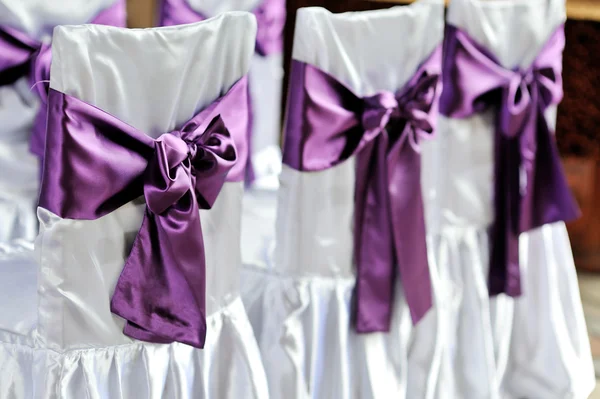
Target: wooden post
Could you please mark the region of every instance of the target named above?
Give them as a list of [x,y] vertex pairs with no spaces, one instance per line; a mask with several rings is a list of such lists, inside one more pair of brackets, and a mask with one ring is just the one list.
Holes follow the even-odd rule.
[[132,28],[144,28],[151,27],[156,25],[156,12],[157,0],[127,0],[128,26]]

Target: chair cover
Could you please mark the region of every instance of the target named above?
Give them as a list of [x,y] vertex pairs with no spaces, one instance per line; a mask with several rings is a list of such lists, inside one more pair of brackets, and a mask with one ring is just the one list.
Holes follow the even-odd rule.
[[[14,240],[18,239],[33,240],[37,233],[38,226],[35,213],[39,182],[39,168],[37,159],[30,153],[29,138],[40,105],[29,77],[24,77],[13,84],[0,87],[0,168],[3,172],[0,177],[0,241]],[[49,41],[54,26],[65,24],[75,24],[89,22],[102,11],[119,3],[125,8],[124,0],[0,0],[0,27],[5,26],[19,30],[32,39],[44,42]],[[125,25],[124,14],[120,25]]]
[[[431,155],[430,186],[435,188],[435,195],[430,196],[430,223],[439,273],[447,292],[453,292],[453,307],[446,316],[446,338],[437,397],[492,398],[587,398],[594,386],[593,368],[568,236],[563,222],[548,224],[521,234],[519,256],[522,296],[513,299],[503,294],[489,298],[488,277],[490,253],[488,230],[494,221],[493,202],[494,140],[498,107],[491,108],[468,117],[440,117],[438,141],[427,143],[426,151]],[[446,20],[449,25],[465,32],[509,70],[527,70],[565,19],[564,0],[510,1],[452,0]],[[545,113],[550,128],[555,126],[556,106],[551,105]],[[473,75],[473,83],[483,82]]]
[[[239,295],[240,251],[235,243],[239,242],[243,181],[225,182],[211,210],[200,210],[206,256],[206,312],[207,334],[204,350],[179,343],[163,344],[133,340],[123,333],[124,320],[111,313],[111,299],[134,237],[140,228],[145,207],[144,201],[135,200],[96,220],[76,220],[63,218],[41,207],[37,209],[42,230],[36,242],[35,262],[22,261],[24,250],[1,260],[14,270],[3,283],[1,301],[20,296],[34,304],[24,315],[2,303],[1,323],[0,342],[0,397],[25,398],[263,398],[268,396],[265,377],[256,343]],[[177,27],[137,30],[128,30],[96,25],[65,26],[55,29],[50,89],[88,103],[155,138],[178,127],[224,94],[248,72],[253,51],[256,24],[249,13],[228,13],[205,22]],[[16,321],[30,314],[35,323],[24,328]],[[26,274],[34,276],[37,268],[37,281],[20,284]],[[241,158],[244,143],[236,142]]]
[[[281,103],[281,93],[283,73],[283,28],[285,21],[285,0],[161,0],[160,25],[168,25],[193,22],[228,11],[249,11],[257,15],[259,36],[249,75],[253,118],[251,137],[251,153],[253,180],[244,198],[244,207],[242,227],[242,257],[244,264],[260,267],[268,266],[268,259],[273,246],[276,210],[276,190],[279,183],[278,178],[281,168],[280,133]],[[252,284],[245,284],[243,288],[252,292]]]
[[[301,171],[284,164],[280,180],[275,257],[272,274],[263,274],[259,298],[253,303],[263,311],[252,312],[251,321],[258,339],[266,369],[272,398],[429,398],[428,387],[437,374],[437,312],[432,309],[414,329],[403,290],[397,283],[389,333],[358,334],[351,322],[351,304],[356,278],[353,256],[353,236],[354,192],[356,184],[355,160],[353,156],[344,162],[323,171]],[[437,1],[420,1],[406,7],[396,7],[389,10],[332,14],[321,7],[298,9],[294,41],[293,60],[319,69],[344,85],[358,96],[371,96],[382,90],[398,91],[410,81],[422,63],[429,59],[442,42],[444,5]],[[283,139],[285,143],[291,139],[289,126]],[[299,92],[304,89],[298,77],[295,87]],[[397,38],[409,36],[412,40],[399,42]],[[441,58],[436,68],[441,69]]]

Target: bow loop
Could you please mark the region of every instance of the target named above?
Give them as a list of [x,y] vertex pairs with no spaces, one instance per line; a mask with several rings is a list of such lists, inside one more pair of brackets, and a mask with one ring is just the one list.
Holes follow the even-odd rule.
[[233,167],[237,160],[237,152],[234,143],[234,141],[221,116],[216,116],[211,122],[204,133],[196,140],[197,151],[192,158],[192,169],[196,176],[195,187],[199,206],[204,209],[210,209],[213,205],[226,179],[229,170]]
[[537,83],[537,87],[539,91],[540,100],[544,109],[551,105],[559,104],[563,97],[562,78],[560,74],[554,68],[548,67],[543,67],[535,70],[535,80]]
[[503,101],[505,106],[501,108],[500,125],[502,132],[507,138],[517,137],[522,130],[528,116],[531,112],[532,105],[532,91],[534,88],[534,73],[530,70],[525,72],[517,71],[512,74],[504,91],[504,97]]

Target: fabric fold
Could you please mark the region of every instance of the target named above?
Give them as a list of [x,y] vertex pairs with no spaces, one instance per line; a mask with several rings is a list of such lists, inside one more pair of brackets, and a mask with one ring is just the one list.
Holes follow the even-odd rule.
[[427,254],[423,205],[420,182],[420,141],[429,137],[434,133],[437,108],[436,102],[441,89],[440,80],[441,48],[438,47],[416,72],[404,88],[395,93],[382,91],[363,99],[332,76],[306,63],[293,60],[286,123],[283,161],[292,168],[302,171],[317,171],[334,167],[356,154],[357,159],[356,174],[354,232],[354,254],[357,267],[357,278],[354,311],[356,330],[361,332],[390,331],[394,286],[397,266],[414,323],[418,322],[432,306],[432,296]]
[[443,79],[444,89],[440,101],[440,111],[447,116],[457,118],[467,117],[492,106],[497,106],[496,129],[494,154],[495,160],[494,177],[494,221],[490,238],[491,243],[489,285],[490,294],[504,293],[518,297],[521,293],[521,282],[519,260],[519,234],[549,223],[574,220],[579,216],[578,206],[570,192],[561,164],[556,142],[544,115],[549,106],[558,104],[562,98],[561,62],[564,45],[564,30],[561,25],[550,38],[529,68],[510,70],[500,65],[497,59],[463,31],[449,24],[446,29],[444,45]]
[[[224,95],[177,130],[163,135],[155,140],[102,110],[66,94],[50,89],[48,101],[48,140],[46,148],[46,162],[40,197],[40,206],[64,218],[80,220],[94,220],[111,212],[142,195],[147,200],[144,218],[115,289],[111,302],[111,311],[127,320],[124,333],[132,338],[159,343],[182,342],[199,348],[203,347],[206,334],[205,309],[205,260],[199,209],[210,209],[238,159],[234,137],[244,137],[247,126],[231,117],[247,107],[247,78],[243,77]],[[234,119],[231,125],[224,123]]]

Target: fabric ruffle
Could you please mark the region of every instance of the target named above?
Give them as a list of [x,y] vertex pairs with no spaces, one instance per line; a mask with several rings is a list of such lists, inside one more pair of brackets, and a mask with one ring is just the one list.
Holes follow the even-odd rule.
[[516,399],[526,397],[565,398],[586,398],[591,393],[595,381],[572,256],[564,223],[555,223],[521,235],[521,262],[523,271],[524,295],[515,299],[502,295],[490,298],[487,291],[488,239],[487,231],[476,229],[446,229],[432,239],[441,284],[450,284],[448,289],[459,290],[452,295],[455,305],[446,307],[443,330],[446,343],[444,347],[436,397],[487,398]]
[[401,289],[397,289],[392,328],[389,334],[355,334],[351,324],[351,303],[355,279],[312,276],[295,277],[278,275],[271,269],[245,267],[243,274],[243,299],[260,348],[268,379],[271,398],[387,398],[392,391],[398,398],[492,398],[515,399],[524,397],[565,398],[586,398],[594,387],[593,367],[579,298],[576,275],[564,223],[556,223],[522,235],[522,253],[524,295],[517,299],[502,295],[490,298],[487,290],[488,234],[484,228],[448,228],[428,237],[435,305],[422,322],[413,328]]
[[244,288],[243,299],[261,349],[262,358],[265,365],[271,398],[336,398],[345,399],[408,398],[427,397],[422,394],[428,391],[429,381],[437,372],[439,365],[435,360],[440,349],[437,338],[438,311],[431,311],[415,329],[412,325],[409,310],[399,283],[396,290],[394,314],[390,333],[357,334],[351,323],[351,304],[355,281],[354,277],[326,277],[310,276],[294,277],[277,275],[270,270],[246,268],[243,274]]
[[[101,348],[73,350],[62,353],[46,349],[38,342],[32,345],[31,339],[13,334],[9,342],[0,342],[0,374],[2,378],[0,385],[0,397],[4,399],[15,399],[34,398],[39,399],[88,398],[124,399],[139,398],[158,399],[162,398],[177,399],[218,398],[242,399],[267,398],[265,377],[256,345],[252,345],[253,337],[241,300],[238,298],[219,312],[208,317],[208,333],[205,350],[200,350],[178,343],[165,345],[136,342],[131,344]],[[8,334],[0,335],[0,340],[9,341]]]

